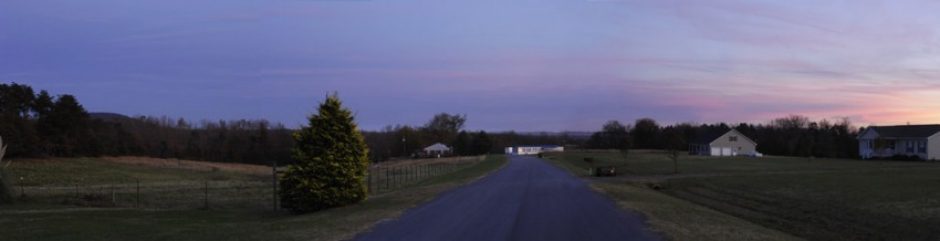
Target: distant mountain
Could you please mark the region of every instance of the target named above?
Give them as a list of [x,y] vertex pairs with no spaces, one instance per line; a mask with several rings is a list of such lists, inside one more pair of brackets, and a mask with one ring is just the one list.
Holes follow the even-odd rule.
[[97,119],[105,121],[115,121],[128,120],[133,119],[130,117],[122,114],[105,112],[93,112],[88,115],[93,119]]

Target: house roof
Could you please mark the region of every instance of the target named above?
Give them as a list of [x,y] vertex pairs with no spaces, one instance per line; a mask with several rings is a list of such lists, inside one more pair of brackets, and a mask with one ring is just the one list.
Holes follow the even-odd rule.
[[756,145],[757,143],[739,131],[732,129],[726,130],[713,130],[698,134],[693,140],[690,144],[697,144],[706,145],[710,144],[715,141],[722,136],[730,132],[735,132],[748,141]]
[[432,145],[424,148],[425,151],[449,151],[450,149],[449,147],[441,143],[436,143]]
[[940,125],[901,125],[897,126],[874,126],[868,127],[878,133],[879,137],[888,138],[926,138],[940,132]]
[[714,129],[712,130],[700,131],[696,133],[695,137],[688,143],[693,144],[709,144],[711,143],[723,135],[732,130],[728,129],[722,130]]

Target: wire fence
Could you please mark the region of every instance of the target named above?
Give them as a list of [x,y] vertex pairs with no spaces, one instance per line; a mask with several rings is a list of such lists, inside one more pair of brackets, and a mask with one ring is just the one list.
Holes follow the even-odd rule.
[[[86,207],[106,207],[172,210],[177,209],[277,209],[277,184],[273,175],[277,175],[276,169],[272,169],[272,177],[252,176],[248,178],[235,178],[227,180],[163,180],[129,179],[107,183],[37,184],[25,185],[14,184],[13,188],[14,194],[21,200],[27,202],[70,205]],[[370,166],[366,181],[369,194],[378,194],[391,192],[412,186],[430,178],[443,176],[473,165],[485,159],[484,156],[431,159],[423,159],[379,164]]]
[[485,159],[485,156],[475,156],[471,157],[457,157],[442,159],[429,159],[429,161],[422,163],[413,163],[405,165],[376,166],[370,167],[367,182],[369,192],[373,194],[377,194],[394,191],[414,185],[428,179],[454,172],[466,167],[471,166]]
[[191,180],[148,182],[141,182],[137,180],[131,180],[109,184],[74,184],[70,186],[35,186],[19,187],[17,194],[26,201],[45,203],[95,207],[110,207],[158,209],[271,209],[274,202],[274,190],[271,180]]

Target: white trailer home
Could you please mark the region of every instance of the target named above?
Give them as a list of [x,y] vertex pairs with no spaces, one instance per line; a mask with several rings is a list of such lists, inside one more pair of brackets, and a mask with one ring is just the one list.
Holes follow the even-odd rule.
[[564,152],[564,146],[550,145],[543,145],[541,146],[528,146],[506,147],[505,150],[505,154],[520,155],[536,155],[541,153],[550,152]]

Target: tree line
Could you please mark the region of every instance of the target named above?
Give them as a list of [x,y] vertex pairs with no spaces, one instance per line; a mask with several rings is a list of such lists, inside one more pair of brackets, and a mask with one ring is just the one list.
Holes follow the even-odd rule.
[[[296,130],[266,120],[190,121],[180,118],[142,116],[132,117],[109,113],[89,113],[74,96],[66,94],[54,96],[45,90],[37,91],[26,84],[0,84],[0,134],[9,145],[7,156],[11,158],[32,157],[121,156],[125,155],[261,164],[268,164],[274,161],[285,163],[291,161],[291,148],[295,145],[292,135]],[[511,132],[489,134],[484,131],[463,130],[467,115],[442,113],[435,116],[424,125],[415,127],[404,125],[390,126],[378,131],[361,131],[371,150],[370,159],[374,162],[383,161],[398,157],[411,157],[425,147],[438,142],[452,146],[456,155],[475,155],[500,151],[499,147],[522,143],[533,144],[565,144],[562,139],[547,134],[537,135],[518,134]]]
[[737,130],[757,143],[757,151],[769,155],[815,157],[854,158],[858,156],[858,143],[856,138],[860,130],[854,127],[847,117],[836,121],[823,120],[813,121],[807,117],[798,115],[791,115],[786,117],[776,118],[766,124],[758,124],[742,123],[735,125],[730,125],[725,123],[709,124],[702,124],[682,123],[664,126],[659,125],[655,120],[648,118],[642,118],[635,121],[632,126],[615,120],[607,122],[600,131],[593,133],[585,146],[589,148],[604,149],[681,149],[687,148],[688,144],[697,138],[710,133],[721,132],[726,132],[732,129]]
[[0,134],[9,144],[8,157],[65,157],[88,156],[117,156],[128,155],[203,160],[210,161],[267,164],[274,160],[290,160],[290,149],[293,145],[292,131],[280,123],[272,124],[265,120],[205,121],[194,123],[185,120],[165,117],[129,117],[117,114],[101,113],[88,113],[75,97],[68,94],[53,96],[44,90],[36,92],[30,86],[13,83],[0,85]]
[[[36,92],[30,86],[13,83],[0,85],[0,134],[9,146],[7,157],[31,157],[118,156],[128,155],[261,164],[268,164],[273,161],[289,162],[294,141],[292,134],[296,131],[281,124],[262,120],[205,121],[194,122],[166,117],[129,117],[117,114],[88,113],[74,96],[66,94],[54,96],[44,90]],[[833,157],[851,158],[857,156],[858,148],[856,137],[859,132],[848,119],[811,121],[808,117],[794,115],[775,119],[765,124],[698,124],[684,123],[662,126],[651,118],[642,118],[630,124],[611,121],[589,136],[575,135],[568,133],[546,133],[489,132],[464,130],[467,115],[439,113],[422,126],[396,125],[376,131],[361,131],[370,150],[369,160],[376,162],[397,158],[415,157],[424,147],[440,142],[452,147],[456,155],[473,155],[502,152],[502,147],[526,145],[556,145],[606,149],[674,149],[687,146],[688,142],[705,133],[736,129],[757,142],[759,152],[771,155]]]

